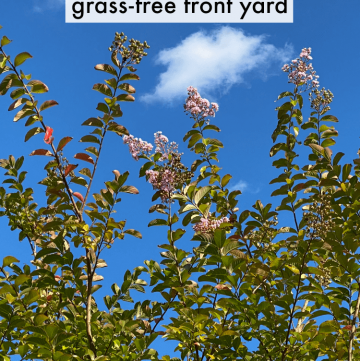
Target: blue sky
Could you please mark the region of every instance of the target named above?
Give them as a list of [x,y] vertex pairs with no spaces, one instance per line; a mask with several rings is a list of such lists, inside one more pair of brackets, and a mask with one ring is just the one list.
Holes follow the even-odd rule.
[[[332,90],[335,96],[331,112],[341,120],[337,125],[340,134],[335,150],[345,152],[347,162],[355,158],[359,147],[358,82],[357,62],[360,57],[360,48],[355,44],[360,28],[358,17],[360,6],[359,0],[294,0],[294,24],[64,24],[64,2],[60,0],[1,0],[0,31],[14,41],[7,49],[13,56],[22,51],[28,51],[35,57],[24,64],[24,71],[45,82],[51,90],[40,100],[55,99],[61,105],[46,111],[45,122],[54,129],[55,141],[65,136],[74,136],[74,141],[66,148],[69,159],[83,148],[76,141],[89,130],[79,126],[83,121],[98,114],[95,108],[102,99],[100,94],[92,90],[92,85],[105,79],[103,73],[92,70],[96,64],[109,62],[109,48],[115,31],[124,32],[130,37],[147,41],[151,46],[138,71],[141,80],[134,85],[137,91],[136,102],[123,107],[124,115],[120,122],[128,128],[131,134],[151,142],[155,132],[160,130],[172,140],[180,143],[180,150],[187,152],[181,138],[192,126],[191,120],[184,114],[182,107],[188,84],[198,87],[202,96],[219,103],[220,109],[213,122],[223,130],[218,136],[225,145],[219,156],[224,172],[234,175],[230,187],[240,186],[243,191],[239,204],[241,209],[247,209],[259,198],[264,203],[278,203],[268,195],[274,189],[268,182],[280,172],[270,166],[269,150],[272,146],[271,133],[276,125],[275,100],[280,92],[291,89],[281,68],[285,60],[297,57],[302,47],[312,47],[314,68],[320,76],[320,85]],[[102,159],[93,189],[98,191],[104,182],[112,177],[111,170],[130,171],[129,183],[140,189],[141,196],[127,195],[118,213],[119,218],[127,218],[129,228],[137,228],[145,237],[141,240],[130,238],[116,244],[111,252],[105,255],[110,268],[104,269],[104,293],[113,282],[121,282],[124,271],[142,264],[144,259],[160,259],[157,245],[165,242],[166,229],[146,228],[153,215],[148,214],[152,193],[151,186],[137,177],[140,164],[133,160],[119,137],[111,135],[106,142]],[[41,136],[35,137],[26,143],[22,142],[27,131],[22,122],[12,123],[13,114],[6,111],[11,101],[8,95],[0,98],[0,158],[6,158],[10,154],[18,157],[44,145]],[[27,243],[19,244],[15,235],[6,230],[6,219],[0,219],[2,230],[0,238],[1,257],[11,254],[17,255],[26,263],[30,254]],[[45,160],[40,157],[26,158],[24,166],[28,172],[28,185],[40,180]],[[190,166],[193,155],[186,155],[184,159]],[[35,186],[36,193],[41,197],[42,186]]]

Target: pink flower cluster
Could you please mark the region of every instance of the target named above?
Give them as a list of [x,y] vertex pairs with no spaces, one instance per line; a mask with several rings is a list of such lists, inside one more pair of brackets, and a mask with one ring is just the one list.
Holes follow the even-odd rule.
[[152,144],[142,140],[141,138],[136,138],[132,135],[126,136],[128,135],[124,135],[123,138],[123,142],[129,146],[129,150],[132,156],[135,160],[139,160],[139,155],[149,153],[153,149],[153,145]]
[[158,132],[154,134],[154,140],[156,147],[155,151],[156,153],[160,153],[163,155],[160,157],[160,161],[168,160],[169,154],[177,152],[178,146],[176,142],[171,142],[170,144],[168,138],[164,135],[163,135],[161,131],[158,131]]
[[317,80],[319,77],[314,70],[312,64],[308,61],[312,60],[311,53],[311,48],[304,48],[301,52],[299,58],[292,60],[290,64],[285,64],[282,69],[283,71],[288,73],[289,83],[292,83],[296,85],[305,85],[307,89],[312,88],[317,88],[319,85],[319,81]]
[[215,117],[215,112],[219,111],[219,107],[217,103],[211,103],[206,99],[201,97],[196,88],[189,86],[187,89],[188,93],[188,97],[185,102],[184,107],[185,111],[195,116],[199,116],[201,118],[211,117]]
[[161,191],[161,198],[163,202],[169,201],[171,194],[175,189],[175,179],[176,175],[174,171],[166,169],[162,172],[151,170],[147,170],[146,173],[149,183],[156,189]]
[[194,225],[193,228],[195,232],[205,233],[212,232],[218,228],[219,228],[222,223],[227,223],[231,221],[226,217],[222,217],[221,219],[213,219],[201,218],[200,222]]

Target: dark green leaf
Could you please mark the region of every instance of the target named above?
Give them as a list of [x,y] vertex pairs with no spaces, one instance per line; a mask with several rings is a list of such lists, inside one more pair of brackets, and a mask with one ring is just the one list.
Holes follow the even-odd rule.
[[32,128],[32,129],[28,131],[25,137],[25,142],[27,141],[33,136],[40,133],[42,133],[45,131],[42,128],[38,127],[34,128]]

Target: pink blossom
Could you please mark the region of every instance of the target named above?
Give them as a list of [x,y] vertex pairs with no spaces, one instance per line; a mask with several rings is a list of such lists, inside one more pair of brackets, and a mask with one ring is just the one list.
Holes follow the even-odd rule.
[[168,138],[164,135],[163,135],[161,131],[158,131],[158,132],[154,134],[154,140],[156,147],[155,151],[156,153],[160,153],[162,154],[159,160],[163,161],[168,159],[170,154],[173,153],[177,153],[178,146],[176,142],[169,142]]
[[201,97],[196,88],[189,86],[187,89],[188,93],[188,97],[185,102],[184,107],[185,111],[201,119],[209,117],[215,117],[215,112],[218,112],[219,107],[217,103],[211,103],[206,99]]
[[166,169],[162,172],[155,171],[153,170],[149,170],[145,172],[148,177],[148,181],[152,184],[154,189],[161,191],[161,198],[163,202],[167,201],[171,198],[171,194],[175,189],[175,178],[176,174],[173,170]]
[[211,102],[212,108],[216,111],[220,110],[219,109],[219,105],[218,104],[213,102],[212,104]]
[[148,154],[153,149],[153,145],[145,141],[144,141],[140,138],[136,138],[132,135],[126,136],[128,135],[124,135],[123,138],[123,142],[129,146],[129,150],[132,156],[135,160],[139,160],[139,155],[144,154]]
[[218,228],[219,228],[222,223],[226,223],[230,222],[228,218],[227,217],[223,217],[220,219],[215,219],[201,218],[199,222],[194,225],[193,228],[195,232],[205,233],[212,232]]
[[316,73],[313,68],[312,64],[308,61],[312,60],[311,53],[311,48],[304,48],[301,52],[299,58],[292,60],[290,64],[285,64],[282,68],[283,71],[289,73],[288,75],[289,83],[292,83],[298,86],[305,86],[305,90],[312,88],[315,88],[319,86],[319,82],[317,80],[313,80],[314,78],[316,79],[320,76],[315,75]]

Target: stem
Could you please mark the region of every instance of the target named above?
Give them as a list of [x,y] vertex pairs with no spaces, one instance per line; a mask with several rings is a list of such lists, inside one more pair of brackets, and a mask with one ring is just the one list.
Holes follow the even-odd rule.
[[298,299],[300,291],[301,283],[301,278],[305,264],[305,258],[309,250],[311,242],[311,239],[309,239],[308,244],[307,250],[305,252],[302,261],[302,265],[299,274],[299,280],[296,289],[296,293],[292,310],[290,315],[289,324],[286,337],[285,343],[285,347],[282,353],[282,361],[284,361],[286,356],[290,334],[291,326],[292,324],[296,306]]
[[[21,82],[26,93],[29,97],[32,103],[34,109],[38,117],[42,127],[46,133],[46,126],[41,119],[40,111],[35,104],[35,100],[31,92],[29,92],[28,88],[19,74],[16,68],[7,56],[3,50],[1,46],[0,48],[1,53],[7,58],[7,61],[17,76],[19,81]],[[82,218],[77,207],[71,192],[65,176],[63,171],[61,165],[60,159],[56,149],[51,141],[50,145],[54,154],[53,154],[57,162],[61,177],[63,181],[67,191],[69,197],[73,206],[75,213],[82,222]]]
[[[90,349],[94,352],[96,358],[96,350],[94,342],[92,338],[91,323],[91,297],[92,279],[90,257],[88,248],[86,250],[86,258],[88,275],[88,279],[86,313],[86,331]],[[59,171],[64,184],[73,207],[75,213],[79,221],[83,223],[82,213],[78,209],[74,199],[62,168],[60,158],[52,142],[50,145],[52,149],[55,158],[57,162]],[[41,119],[40,111],[35,104],[35,100],[32,94],[28,90],[26,85],[21,77],[18,72],[16,68],[9,59],[1,47],[0,46],[0,50],[5,57],[18,78],[22,83],[24,90],[31,100],[35,111],[43,128],[46,132],[46,127],[44,123]]]
[[360,303],[360,282],[358,282],[358,286],[359,286],[358,290],[358,294],[357,301],[354,314],[353,317],[352,324],[352,328],[350,334],[350,339],[348,353],[348,360],[351,361],[353,360],[353,343],[355,336],[356,326],[356,322],[359,315]]
[[199,354],[198,346],[196,345],[195,344],[196,353],[197,361],[200,361]]
[[87,282],[87,293],[86,314],[86,328],[87,336],[90,348],[93,352],[96,358],[96,350],[92,336],[91,323],[91,305],[92,297],[91,292],[93,280],[93,275],[91,271],[91,268],[90,253],[89,249],[86,249],[86,253],[87,275],[88,273]]
[[[295,329],[296,332],[300,332],[302,331],[302,327],[301,327],[306,318],[306,317],[302,318],[299,318],[298,321],[297,325]],[[302,309],[302,312],[306,312],[305,311],[308,305],[309,301],[310,300],[305,300],[304,305]],[[309,293],[311,293],[310,291]]]
[[[89,183],[82,207],[80,211],[81,215],[83,213],[86,203],[88,197],[90,193],[90,191],[95,174],[97,168],[98,162],[102,148],[103,144],[103,141],[108,128],[108,126],[106,125],[101,139],[97,156],[95,162],[92,174]],[[113,99],[116,95],[116,92],[119,84],[122,71],[125,65],[123,61],[119,69],[119,73],[117,77],[117,80],[116,87],[113,94]],[[111,111],[107,114],[110,115]]]

